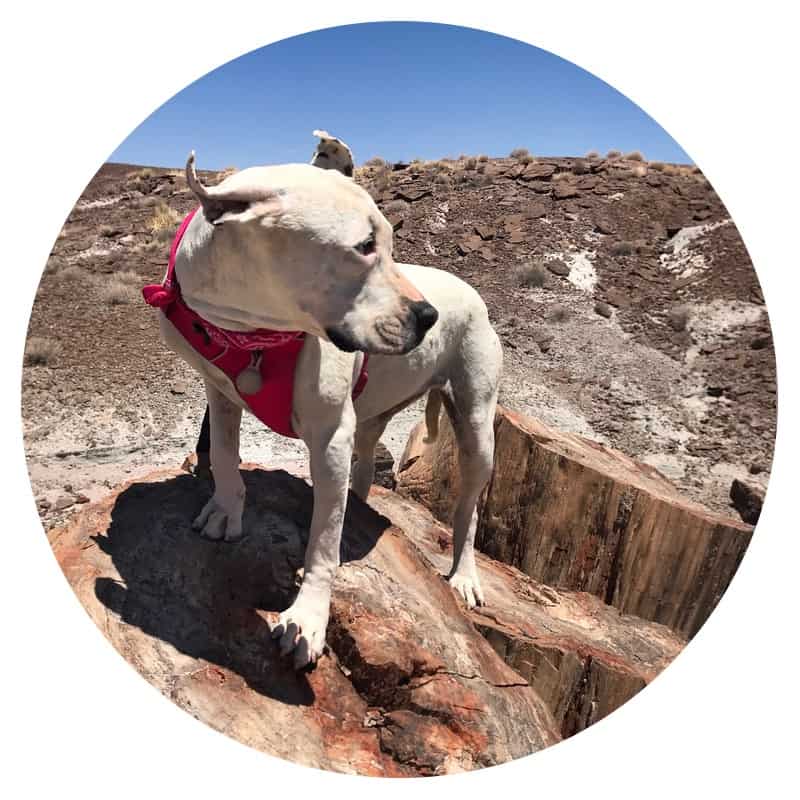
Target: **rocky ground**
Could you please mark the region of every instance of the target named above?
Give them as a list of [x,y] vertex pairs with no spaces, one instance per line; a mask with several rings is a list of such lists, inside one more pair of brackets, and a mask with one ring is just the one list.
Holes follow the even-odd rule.
[[[689,496],[716,510],[730,512],[729,489],[734,478],[763,487],[768,479],[776,424],[775,363],[766,309],[754,271],[741,238],[717,194],[697,169],[622,159],[487,159],[483,157],[396,165],[376,164],[358,169],[355,178],[369,189],[395,228],[395,259],[438,266],[465,278],[481,292],[504,344],[506,359],[501,402],[567,432],[580,433],[621,450],[658,468]],[[70,515],[81,502],[103,496],[110,486],[160,465],[176,465],[192,447],[205,402],[198,377],[159,343],[153,312],[140,300],[139,287],[162,278],[173,228],[194,203],[180,172],[106,163],[86,188],[53,247],[32,310],[22,388],[22,412],[28,462],[38,506],[48,527]],[[303,445],[276,437],[248,418],[242,435],[243,459],[296,469],[305,457]],[[397,459],[420,409],[416,406],[398,417],[387,432],[386,443]],[[203,178],[211,184],[221,176],[206,172]]]

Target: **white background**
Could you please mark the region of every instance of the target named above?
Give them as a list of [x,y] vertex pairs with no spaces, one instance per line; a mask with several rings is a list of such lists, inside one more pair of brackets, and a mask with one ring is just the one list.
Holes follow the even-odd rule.
[[[3,511],[2,592],[2,779],[5,797],[30,797],[57,791],[59,797],[242,797],[346,792],[351,797],[456,791],[474,797],[524,791],[526,796],[653,798],[708,794],[714,797],[794,797],[798,712],[796,584],[798,571],[797,466],[792,457],[798,438],[798,238],[797,205],[800,135],[791,113],[797,106],[797,28],[788,18],[789,3],[637,2],[523,4],[495,1],[475,5],[405,1],[399,6],[358,2],[297,3],[145,2],[128,3],[11,3],[3,12],[2,212],[4,372],[2,478]],[[510,35],[559,53],[614,85],[662,124],[706,172],[736,221],[760,275],[772,320],[779,361],[779,432],[772,480],[761,524],[728,594],[693,643],[653,685],[611,717],[563,744],[509,765],[460,776],[410,782],[344,777],[279,762],[213,732],[162,697],[125,664],[85,615],[55,564],[36,516],[24,464],[19,417],[19,380],[25,331],[35,288],[60,224],[101,162],[144,117],[186,84],[233,57],[286,36],[336,24],[390,18],[450,22]]]

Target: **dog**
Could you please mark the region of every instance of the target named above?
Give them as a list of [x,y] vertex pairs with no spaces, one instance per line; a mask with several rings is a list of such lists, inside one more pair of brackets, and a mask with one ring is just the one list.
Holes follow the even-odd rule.
[[[351,149],[344,141],[330,134],[326,131],[317,129],[313,131],[312,135],[318,138],[319,142],[316,146],[310,163],[322,169],[334,169],[349,177],[353,177],[354,169],[354,161]],[[189,458],[184,463],[184,467],[188,469],[197,477],[208,480],[211,478],[210,448],[210,408],[206,406],[195,448],[195,460],[193,466]]]
[[[479,496],[493,470],[495,410],[503,356],[499,339],[490,323],[486,307],[475,289],[446,271],[393,261],[392,228],[366,191],[336,169],[320,169],[307,163],[249,168],[228,177],[219,185],[206,188],[197,177],[193,151],[185,165],[188,185],[200,205],[174,247],[174,284],[187,313],[217,335],[244,338],[266,329],[289,340],[300,335],[290,397],[291,431],[308,446],[314,503],[302,583],[292,605],[282,612],[271,630],[283,656],[291,654],[296,670],[315,664],[323,651],[333,582],[338,565],[348,485],[357,496],[366,500],[374,474],[374,448],[391,417],[403,408],[427,394],[426,417],[430,438],[435,438],[441,404],[450,417],[458,446],[461,481],[453,519],[453,564],[447,580],[469,608],[484,603],[473,550]],[[204,345],[193,343],[170,320],[165,307],[158,320],[164,344],[196,369],[204,379],[210,415],[211,459],[215,491],[192,524],[201,535],[216,541],[234,541],[241,537],[245,490],[239,471],[239,427],[259,370],[251,365],[245,382],[202,355]],[[369,380],[354,400],[367,357]],[[161,295],[150,304],[168,303],[169,272]],[[269,362],[270,350],[263,350],[256,360]]]

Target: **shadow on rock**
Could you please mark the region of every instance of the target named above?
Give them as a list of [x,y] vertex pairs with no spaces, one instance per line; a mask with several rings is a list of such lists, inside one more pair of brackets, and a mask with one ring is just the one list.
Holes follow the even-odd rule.
[[[302,565],[313,505],[312,489],[303,481],[282,471],[253,470],[242,471],[247,490],[243,540],[235,543],[220,543],[204,540],[189,525],[207,499],[207,492],[188,474],[161,482],[133,484],[119,495],[111,513],[111,523],[106,532],[92,537],[101,550],[109,555],[121,580],[105,577],[95,580],[95,593],[99,601],[127,623],[170,644],[184,654],[219,665],[239,674],[253,690],[288,704],[309,705],[314,702],[314,693],[305,674],[293,671],[289,660],[280,658],[277,643],[272,641],[267,620],[261,612],[285,610],[294,598],[296,569]],[[372,549],[389,523],[351,494],[343,539],[342,561],[361,558]]]

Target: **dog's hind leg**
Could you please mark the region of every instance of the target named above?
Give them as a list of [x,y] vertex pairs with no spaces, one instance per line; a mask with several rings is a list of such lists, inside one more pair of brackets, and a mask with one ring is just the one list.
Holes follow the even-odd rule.
[[214,385],[206,380],[206,390],[210,414],[210,454],[215,486],[213,495],[191,526],[206,538],[217,540],[235,541],[242,536],[242,516],[244,507],[245,487],[239,471],[239,434],[242,410],[221,393]]
[[209,406],[207,405],[205,411],[195,449],[196,459],[196,466],[194,472],[196,476],[205,478],[210,477],[210,451],[211,447],[210,442],[210,415]]
[[357,459],[351,470],[351,489],[361,500],[366,500],[368,494],[374,478],[375,466],[375,448],[391,417],[391,413],[358,423],[354,439],[354,453]]
[[[453,517],[453,564],[448,578],[449,582],[470,608],[485,604],[475,562],[474,543],[477,521],[477,503],[481,493],[491,477],[494,459],[494,421],[502,356],[499,343],[493,334],[481,347],[483,361],[480,369],[464,369],[451,379],[451,385],[441,395],[452,423],[457,443],[460,477],[460,489]],[[470,358],[466,364],[476,363]]]

